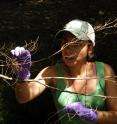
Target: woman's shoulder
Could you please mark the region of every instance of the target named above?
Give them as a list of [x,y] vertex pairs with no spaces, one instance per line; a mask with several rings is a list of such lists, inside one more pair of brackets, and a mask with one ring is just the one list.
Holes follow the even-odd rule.
[[36,79],[44,79],[47,85],[48,84],[54,82],[53,80],[54,78],[52,77],[57,77],[57,66],[55,65],[51,65],[53,66],[47,66],[41,70],[35,78]]
[[57,72],[57,65],[50,65],[52,66],[47,66],[40,71],[40,73],[46,76],[53,76],[54,74],[54,77]]
[[103,64],[106,68],[112,68],[111,65],[105,62],[101,61],[95,61],[95,63]]
[[101,62],[104,64],[104,69],[105,75],[110,76],[115,75],[114,69],[113,68],[111,64],[105,62]]
[[109,64],[105,63],[104,66],[105,74],[107,75],[111,75],[109,76],[115,75],[115,73],[113,67]]
[[[94,62],[98,64],[97,65],[102,65],[104,67],[104,71],[105,75],[113,75],[114,74],[114,70],[112,66],[109,64],[105,62],[101,61],[96,61]],[[101,67],[102,66],[100,66],[100,67]]]

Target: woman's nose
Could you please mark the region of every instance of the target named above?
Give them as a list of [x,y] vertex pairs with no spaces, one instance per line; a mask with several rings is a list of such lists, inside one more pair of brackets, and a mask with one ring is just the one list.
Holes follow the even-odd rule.
[[71,54],[73,52],[73,48],[69,46],[68,46],[64,48],[63,51],[63,52],[67,54]]

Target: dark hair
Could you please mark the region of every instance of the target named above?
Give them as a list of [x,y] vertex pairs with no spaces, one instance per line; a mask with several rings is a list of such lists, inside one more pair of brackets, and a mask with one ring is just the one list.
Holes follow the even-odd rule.
[[95,61],[95,56],[94,47],[91,41],[89,41],[89,43],[88,47],[92,47],[92,51],[91,52],[87,54],[87,61],[91,62]]

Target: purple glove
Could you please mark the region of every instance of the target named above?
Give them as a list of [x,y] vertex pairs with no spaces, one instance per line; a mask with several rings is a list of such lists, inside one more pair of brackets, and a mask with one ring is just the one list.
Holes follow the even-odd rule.
[[87,120],[93,121],[97,121],[98,117],[97,111],[94,110],[86,107],[86,106],[79,102],[77,102],[69,104],[64,107],[65,112],[72,113],[79,117],[81,117]]
[[19,67],[18,65],[18,70],[17,75],[20,80],[25,80],[23,79],[28,80],[30,78],[30,74],[31,60],[31,53],[23,47],[16,47],[16,48],[11,50],[12,57],[14,60],[15,58],[17,62],[18,60]]

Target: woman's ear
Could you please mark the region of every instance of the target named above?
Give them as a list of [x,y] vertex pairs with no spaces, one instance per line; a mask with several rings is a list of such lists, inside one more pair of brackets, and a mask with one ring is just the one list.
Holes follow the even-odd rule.
[[88,61],[92,61],[94,57],[94,53],[93,44],[92,43],[88,45],[88,53],[87,57]]
[[93,47],[92,43],[88,45],[88,53],[92,53],[93,51]]

